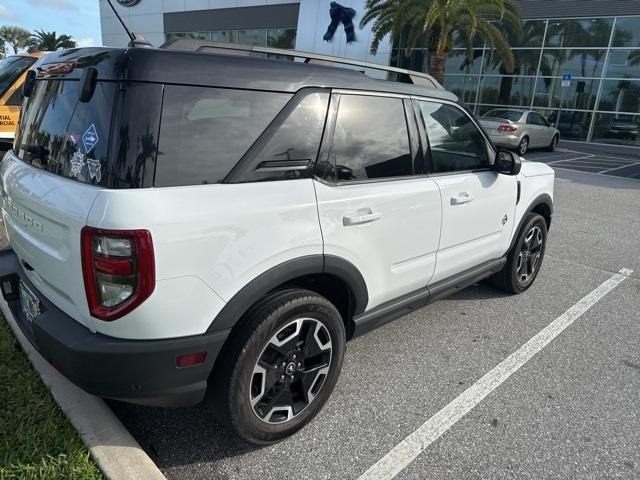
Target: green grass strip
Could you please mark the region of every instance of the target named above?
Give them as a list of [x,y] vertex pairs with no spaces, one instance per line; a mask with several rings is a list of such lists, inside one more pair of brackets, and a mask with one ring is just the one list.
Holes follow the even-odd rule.
[[101,479],[102,475],[94,464],[76,432],[52,397],[48,389],[43,383],[19,345],[4,317],[0,314],[0,480],[11,479],[21,480],[42,479],[52,480],[61,479]]

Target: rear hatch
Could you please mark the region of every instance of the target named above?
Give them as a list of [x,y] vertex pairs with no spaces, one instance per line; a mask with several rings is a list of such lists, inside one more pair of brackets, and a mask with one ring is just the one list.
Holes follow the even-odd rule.
[[[114,82],[97,82],[91,98],[85,102],[78,100],[82,83],[78,77],[80,72],[67,76],[72,66],[51,68],[52,75],[42,75],[33,84],[33,90],[25,102],[13,150],[7,153],[0,167],[3,216],[10,243],[19,258],[25,273],[41,293],[66,313],[94,331],[86,300],[81,263],[80,234],[93,203],[105,181],[114,98],[117,86]],[[44,58],[35,66],[45,73],[48,64]]]

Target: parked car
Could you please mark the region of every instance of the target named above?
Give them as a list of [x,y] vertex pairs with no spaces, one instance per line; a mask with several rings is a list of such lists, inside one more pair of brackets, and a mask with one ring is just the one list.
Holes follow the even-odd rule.
[[[428,75],[371,65],[414,80],[414,84],[372,79],[350,68],[251,57],[241,48],[222,47],[206,41],[181,40],[164,48],[85,48],[55,53],[37,63],[24,87],[27,98],[15,145],[1,163],[2,212],[11,248],[0,253],[0,287],[21,329],[42,355],[71,381],[94,395],[145,405],[182,407],[210,401],[216,413],[244,439],[255,444],[272,444],[306,425],[327,401],[340,372],[347,341],[488,276],[499,289],[516,294],[528,290],[541,269],[553,208],[554,171],[546,164],[522,162],[515,153],[495,149],[472,115]],[[256,47],[249,52],[326,61],[330,57]]]
[[640,127],[637,123],[628,118],[622,117],[617,117],[613,116],[609,120],[606,127],[607,137],[612,138],[636,140]]
[[3,154],[10,149],[13,141],[16,128],[19,118],[22,99],[22,89],[27,71],[43,54],[41,51],[28,54],[9,56],[0,61],[0,152]]
[[497,108],[489,111],[480,118],[480,122],[495,145],[516,150],[519,155],[523,155],[531,148],[545,148],[553,152],[559,141],[560,137],[560,131],[554,127],[538,112],[527,110]]

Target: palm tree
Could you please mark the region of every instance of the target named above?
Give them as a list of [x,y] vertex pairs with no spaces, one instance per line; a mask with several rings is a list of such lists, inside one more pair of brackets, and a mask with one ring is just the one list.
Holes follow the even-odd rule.
[[36,31],[31,37],[34,48],[44,51],[55,51],[59,49],[64,49],[75,48],[78,44],[68,35],[62,34],[64,35],[57,36],[55,31],[45,32],[44,30]]
[[5,26],[0,27],[0,43],[5,47],[5,54],[9,54],[6,49],[9,44],[13,47],[13,53],[16,54],[22,49],[27,48],[31,46],[31,34],[26,30],[16,26],[9,26],[5,25]]
[[365,13],[360,24],[361,28],[373,21],[372,29],[374,36],[371,46],[371,52],[375,54],[383,38],[389,33],[394,38],[399,38],[403,31],[407,31],[406,53],[419,46],[425,48],[431,53],[429,71],[436,79],[442,83],[445,67],[445,59],[455,40],[463,43],[467,49],[467,54],[472,61],[474,40],[482,40],[502,58],[506,70],[513,71],[515,62],[511,48],[500,27],[504,26],[517,35],[522,35],[522,26],[519,6],[516,0],[367,0]]

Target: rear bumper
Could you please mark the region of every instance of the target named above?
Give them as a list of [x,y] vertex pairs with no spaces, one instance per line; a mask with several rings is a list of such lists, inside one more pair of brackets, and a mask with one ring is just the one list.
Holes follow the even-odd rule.
[[521,140],[519,136],[513,135],[489,135],[491,140],[494,145],[509,148],[516,148],[519,144]]
[[[43,357],[77,386],[94,395],[143,405],[172,407],[195,405],[203,399],[206,392],[208,378],[229,331],[214,332],[203,335],[163,340],[126,340],[93,333],[60,310],[40,293],[24,274],[14,250],[0,250],[0,282],[5,299],[20,329]],[[32,323],[23,313],[19,297],[18,285],[20,278],[40,300],[43,311]],[[176,356],[207,351],[204,363],[183,368],[176,367]],[[11,293],[6,294],[5,282],[11,283]]]

